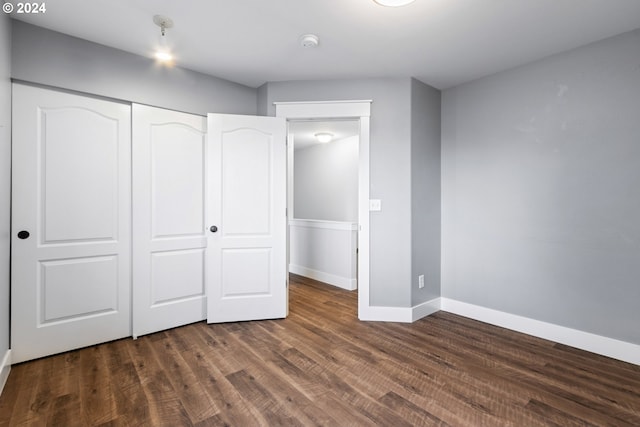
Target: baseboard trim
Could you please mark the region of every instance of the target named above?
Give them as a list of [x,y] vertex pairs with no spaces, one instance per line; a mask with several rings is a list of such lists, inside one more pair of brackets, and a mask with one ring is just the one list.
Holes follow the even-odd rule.
[[483,307],[446,298],[440,298],[441,310],[487,323],[570,346],[630,363],[640,365],[640,345],[630,343],[557,325]]
[[375,306],[369,306],[365,308],[360,308],[358,314],[359,320],[364,321],[396,322],[405,323],[413,323],[412,314],[412,308],[408,307],[397,307]]
[[411,308],[412,318],[412,322],[428,316],[441,310],[441,298],[437,298],[424,302]]
[[12,350],[8,349],[5,354],[0,365],[0,395],[1,395],[9,375],[11,368],[11,351]]
[[377,321],[411,323],[441,310],[476,320],[580,349],[640,366],[640,345],[627,342],[537,320],[446,298],[437,298],[409,308],[372,306],[359,308],[359,319],[363,321]]
[[339,276],[324,272],[293,264],[289,264],[289,272],[316,280],[347,290],[353,290],[357,289],[357,280],[346,277]]
[[363,321],[376,321],[391,322],[410,323],[432,314],[440,310],[440,298],[436,298],[411,307],[396,307],[374,306],[370,306],[363,310],[359,310],[359,319]]

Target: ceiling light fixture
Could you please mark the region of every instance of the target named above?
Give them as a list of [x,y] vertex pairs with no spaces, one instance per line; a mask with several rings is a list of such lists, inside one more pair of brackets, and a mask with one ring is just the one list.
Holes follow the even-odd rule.
[[314,135],[319,142],[323,143],[327,143],[331,142],[334,136],[332,133],[326,132],[319,132],[321,133],[317,133]]
[[153,21],[156,25],[160,27],[161,33],[159,45],[154,54],[155,58],[164,63],[171,63],[174,59],[170,49],[168,46],[166,36],[166,30],[173,27],[173,21],[169,18],[165,16],[161,15],[154,15]]
[[379,4],[383,6],[392,7],[398,7],[407,5],[415,1],[416,0],[373,0],[378,4]]

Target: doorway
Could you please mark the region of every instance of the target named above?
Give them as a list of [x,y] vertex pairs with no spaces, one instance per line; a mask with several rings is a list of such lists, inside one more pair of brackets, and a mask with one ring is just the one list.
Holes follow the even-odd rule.
[[338,120],[290,120],[288,126],[288,139],[293,145],[293,160],[289,167],[292,171],[288,189],[293,197],[292,208],[289,214],[289,272],[320,281],[349,291],[357,289],[358,181],[359,120],[342,119]]
[[[349,120],[357,122],[358,126],[358,207],[357,235],[358,255],[356,262],[358,295],[358,317],[361,319],[369,317],[371,308],[369,298],[369,255],[370,247],[369,226],[370,222],[369,213],[369,131],[371,100],[362,101],[326,101],[304,102],[275,102],[276,110],[276,116],[286,118],[289,126],[296,121],[334,121]],[[294,171],[292,167],[295,145],[290,132],[288,132],[288,182],[292,183]],[[293,191],[288,191],[288,211],[295,214],[294,199]]]

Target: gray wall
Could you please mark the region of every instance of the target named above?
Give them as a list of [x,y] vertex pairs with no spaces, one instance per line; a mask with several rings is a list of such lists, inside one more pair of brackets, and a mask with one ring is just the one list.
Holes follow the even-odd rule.
[[157,65],[154,60],[14,20],[13,28],[12,77],[16,79],[144,104],[204,115],[210,112],[221,113],[256,114],[257,95],[255,89],[203,74],[177,67],[169,68]]
[[371,212],[370,231],[370,301],[371,305],[406,307],[411,306],[411,176],[410,168],[411,132],[410,92],[412,79],[406,78],[371,79],[283,82],[269,83],[259,89],[261,103],[258,107],[258,112],[275,115],[274,101],[362,100],[367,99],[373,100],[371,108],[370,163],[370,198],[382,200],[382,212]]
[[640,344],[640,101],[640,30],[631,32],[447,90],[443,94],[442,184],[443,198],[442,293],[445,297],[626,341]]
[[266,116],[269,114],[268,101],[268,89],[269,85],[266,83],[257,88],[257,107],[256,105],[257,114],[261,116]]
[[352,136],[324,144],[317,144],[303,149],[295,150],[294,157],[294,217],[298,219],[309,219],[331,221],[358,222],[358,136]]
[[[441,259],[440,253],[441,247],[441,166],[441,131],[441,95],[440,91],[412,78],[411,85],[411,215],[412,291],[412,306],[441,296],[440,281]],[[418,289],[418,275],[425,275],[425,288]]]
[[9,347],[10,301],[10,288],[9,277],[10,257],[9,253],[10,249],[10,184],[11,174],[10,170],[11,148],[11,88],[10,75],[11,53],[11,21],[8,15],[0,13],[0,359],[1,361]]

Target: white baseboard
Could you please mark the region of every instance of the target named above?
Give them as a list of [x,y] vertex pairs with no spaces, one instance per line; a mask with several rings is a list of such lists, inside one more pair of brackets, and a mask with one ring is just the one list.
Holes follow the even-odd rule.
[[441,310],[533,336],[559,343],[633,364],[640,365],[640,345],[614,339],[549,323],[454,300],[446,298],[437,298],[409,308],[372,306],[359,308],[359,319],[365,321],[378,321],[410,323]]
[[418,305],[411,308],[412,314],[412,322],[420,319],[424,317],[428,316],[441,310],[441,298],[435,298],[435,299],[428,301],[422,303]]
[[476,320],[552,341],[634,364],[640,365],[640,345],[630,343],[553,324],[462,302],[445,298],[440,298],[441,310]]
[[300,266],[293,264],[289,264],[289,272],[316,280],[347,290],[353,290],[357,289],[357,280],[352,278],[344,277]]
[[0,365],[0,395],[1,395],[9,375],[11,367],[11,351],[12,350],[8,349],[5,354]]
[[359,320],[364,321],[398,322],[405,323],[412,323],[412,309],[408,307],[396,307],[374,306],[370,306],[365,308],[359,308],[358,313]]
[[378,321],[391,322],[410,323],[434,313],[440,310],[440,298],[436,298],[412,307],[396,307],[374,306],[370,306],[363,309],[359,309],[359,319],[363,321]]

